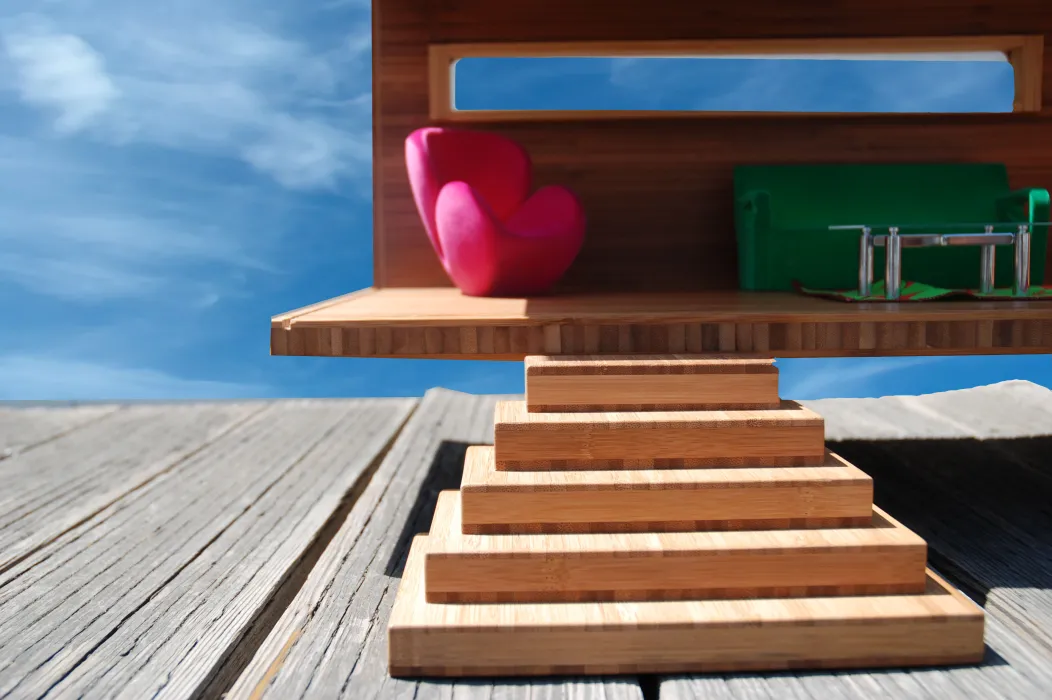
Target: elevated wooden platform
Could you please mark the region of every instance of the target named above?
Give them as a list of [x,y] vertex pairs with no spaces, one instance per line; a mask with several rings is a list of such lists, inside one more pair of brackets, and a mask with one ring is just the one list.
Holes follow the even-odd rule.
[[271,351],[274,355],[522,360],[528,355],[715,353],[787,357],[1052,353],[1052,302],[1001,302],[845,303],[781,293],[714,292],[581,294],[525,299],[471,298],[452,288],[387,288],[365,290],[273,317],[271,327]]

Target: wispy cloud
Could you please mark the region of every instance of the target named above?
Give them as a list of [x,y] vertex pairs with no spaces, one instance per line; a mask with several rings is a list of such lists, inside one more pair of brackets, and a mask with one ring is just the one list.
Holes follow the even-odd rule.
[[101,55],[80,38],[74,35],[46,31],[38,25],[26,27],[23,31],[7,33],[4,37],[4,45],[13,65],[20,94],[27,103],[56,111],[55,128],[62,133],[71,133],[81,129],[104,112],[118,95],[117,90],[105,69]]
[[[299,204],[281,191],[365,194],[370,171],[369,21],[365,10],[339,32],[294,30],[296,3],[260,3],[186,0],[175,10],[129,0],[74,1],[41,5],[38,12],[0,19],[0,121],[9,135],[0,139],[0,279],[33,293],[81,303],[147,298],[182,293],[201,303],[236,291],[229,270],[275,273],[282,245],[291,234],[274,211]],[[269,193],[267,184],[250,185],[253,171],[269,179],[279,191]]]
[[262,385],[203,380],[182,377],[151,369],[132,368],[98,363],[33,356],[0,356],[0,400],[117,400],[210,398],[218,396],[226,398],[253,398],[268,396],[269,388]]
[[[293,273],[309,277],[333,262],[354,259],[349,247],[368,257],[368,228],[347,232],[347,224],[367,223],[371,152],[370,121],[370,28],[368,3],[302,3],[295,0],[189,0],[161,4],[127,0],[68,0],[33,4],[33,12],[0,14],[0,231],[0,303],[12,332],[1,342],[0,383],[7,398],[49,398],[240,396],[263,390],[257,360],[266,357],[266,318],[286,305],[263,297],[289,284]],[[221,368],[249,383],[209,381]]]
[[141,143],[239,158],[290,188],[334,187],[342,179],[360,173],[370,160],[367,77],[369,24],[363,20],[328,45],[315,47],[258,22],[257,17],[272,17],[280,12],[257,13],[254,5],[186,0],[178,13],[165,12],[150,3],[104,0],[93,4],[103,22],[82,12],[84,4],[50,5],[48,14],[25,14],[0,24],[7,56],[9,83],[25,103],[53,117],[53,126],[62,134],[86,131],[91,138],[107,144]]
[[[916,377],[919,370],[930,371],[939,364],[945,362],[945,358],[933,357],[880,357],[876,358],[842,358],[795,360],[779,360],[780,374],[780,392],[784,397],[795,400],[868,397],[885,395],[891,387],[908,384],[908,376]],[[901,380],[891,383],[891,378]]]

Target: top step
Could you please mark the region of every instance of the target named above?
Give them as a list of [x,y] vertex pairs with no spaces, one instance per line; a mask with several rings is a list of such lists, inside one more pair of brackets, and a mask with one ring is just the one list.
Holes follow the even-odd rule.
[[742,410],[775,409],[779,407],[778,372],[773,359],[738,358],[707,355],[591,355],[587,356],[530,356],[525,359],[526,377],[526,405],[529,412],[683,411],[706,410]]

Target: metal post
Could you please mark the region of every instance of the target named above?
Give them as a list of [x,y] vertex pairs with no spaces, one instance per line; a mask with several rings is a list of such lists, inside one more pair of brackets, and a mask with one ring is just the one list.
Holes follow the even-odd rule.
[[[991,293],[995,287],[995,261],[996,247],[992,244],[981,245],[980,291],[985,294]],[[994,227],[990,225],[986,225],[985,230],[986,234],[992,234]]]
[[890,300],[897,300],[899,296],[901,283],[901,240],[898,227],[890,227],[885,246],[885,299]]
[[863,227],[860,239],[859,266],[859,294],[864,297],[871,295],[871,287],[873,279],[873,262],[874,252],[873,239],[870,227]]
[[1024,296],[1028,293],[1030,278],[1030,251],[1031,235],[1027,225],[1020,226],[1016,235],[1014,244],[1015,260],[1015,270],[1013,292],[1014,296]]

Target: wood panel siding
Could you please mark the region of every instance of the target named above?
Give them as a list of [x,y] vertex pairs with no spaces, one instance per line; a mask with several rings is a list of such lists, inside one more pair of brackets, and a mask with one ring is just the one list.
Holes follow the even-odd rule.
[[[737,273],[730,176],[735,165],[753,163],[950,161],[959,162],[993,161],[1007,164],[1013,186],[1052,187],[1052,76],[1048,51],[1043,52],[1042,112],[1031,114],[933,115],[914,114],[837,117],[707,117],[703,119],[627,119],[475,125],[518,139],[535,159],[535,185],[565,184],[580,194],[589,218],[588,237],[581,254],[561,283],[558,291],[682,291],[736,288]],[[972,35],[1052,35],[1052,4],[1038,0],[846,0],[837,3],[764,0],[740,4],[667,0],[651,3],[572,0],[497,3],[490,0],[374,0],[375,284],[379,287],[447,287],[451,285],[425,235],[410,192],[404,165],[404,139],[412,130],[432,123],[428,113],[428,47],[432,44],[512,42],[651,41],[674,40],[905,37]]]

